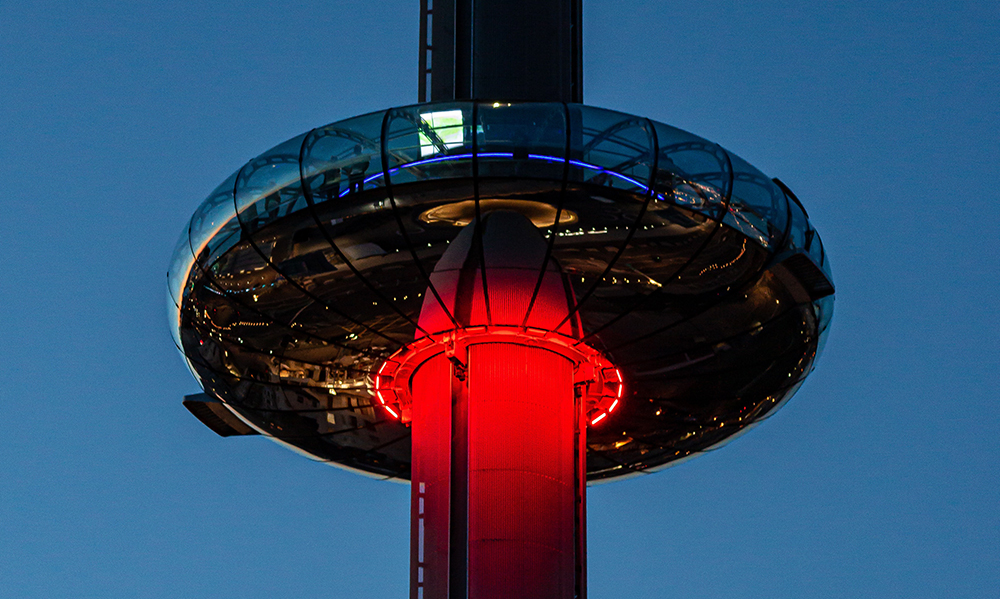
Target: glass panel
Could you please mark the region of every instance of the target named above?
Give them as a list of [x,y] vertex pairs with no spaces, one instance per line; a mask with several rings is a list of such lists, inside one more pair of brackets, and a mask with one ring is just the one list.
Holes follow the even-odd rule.
[[236,171],[216,188],[195,212],[191,219],[190,230],[190,238],[191,250],[196,259],[204,262],[207,256],[206,249],[210,253],[229,237],[232,232],[239,229],[239,223],[235,221],[235,208],[233,198],[234,185],[240,171]]
[[581,107],[580,112],[581,118],[579,138],[574,130],[573,154],[575,159],[572,164],[579,168],[571,176],[588,184],[596,184],[637,193],[647,192],[653,162],[654,140],[650,122],[646,119],[615,112]]
[[349,193],[382,186],[382,174],[380,150],[381,127],[384,113],[378,112],[349,119],[314,130],[309,135],[302,152],[302,172],[313,200],[317,204],[345,196]]
[[832,281],[832,277],[830,268],[822,241],[815,229],[812,229],[813,237],[808,251],[810,256],[813,260],[821,269],[830,281]]
[[834,296],[830,295],[815,301],[813,304],[816,311],[816,317],[818,324],[818,330],[820,334],[825,334],[832,319],[834,307]]
[[814,235],[810,233],[810,227],[806,216],[803,210],[799,204],[790,198],[788,201],[791,213],[791,226],[786,244],[789,249],[806,249],[811,244],[811,240]]
[[180,338],[180,310],[178,305],[171,296],[168,290],[167,297],[168,327],[175,345],[183,356]]
[[213,239],[209,240],[207,247],[207,251],[201,258],[201,262],[207,265],[213,265],[233,247],[241,240],[242,233],[239,224],[238,220],[234,218],[225,225]]
[[732,172],[727,153],[718,145],[676,128],[660,123],[653,123],[656,129],[660,151],[656,184],[657,190],[661,192],[658,196],[658,201],[669,201],[683,207],[717,218],[721,216],[724,205],[732,186]]
[[299,160],[305,133],[279,145],[249,162],[240,172],[236,186],[236,203],[241,223],[248,233],[256,231],[284,215],[306,207],[306,203],[301,191]]
[[418,140],[421,159],[438,154],[447,154],[451,149],[464,147],[467,138],[465,127],[465,116],[460,108],[441,107],[419,115],[419,121],[415,124],[418,131]]
[[386,130],[389,171],[393,185],[439,179],[471,177],[471,127],[472,103],[439,103],[432,105],[421,105],[393,109],[388,121]]
[[566,129],[566,108],[561,104],[547,103],[514,104],[502,103],[486,103],[479,106],[477,127],[481,197],[486,198],[510,196],[519,192],[507,181],[488,180],[495,177],[515,178],[519,180],[530,179],[544,179],[561,182],[564,174],[567,136]]
[[829,331],[829,326],[833,316],[834,310],[834,295],[830,295],[813,302],[813,306],[816,314],[817,325],[819,338],[815,359],[817,359],[822,352],[825,346]]
[[171,256],[171,261],[167,275],[168,309],[176,308],[180,303],[182,289],[188,277],[193,259],[189,237],[190,220],[185,225],[176,243]]
[[770,247],[780,242],[784,234],[787,214],[785,194],[769,178],[742,159],[730,153],[730,158],[734,173],[733,193],[728,213],[725,218],[725,222],[743,232],[750,238],[766,247]]

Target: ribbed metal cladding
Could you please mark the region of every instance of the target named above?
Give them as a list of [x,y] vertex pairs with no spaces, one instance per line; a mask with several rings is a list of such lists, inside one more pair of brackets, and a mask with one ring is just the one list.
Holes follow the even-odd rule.
[[577,423],[573,393],[573,365],[567,358],[543,349],[508,343],[488,343],[469,347],[469,432],[468,599],[497,599],[515,597],[522,599],[572,599],[576,588],[575,476],[577,454],[574,431]]
[[574,392],[574,364],[571,359],[508,332],[497,339],[466,344],[462,338],[473,328],[490,326],[517,327],[523,323],[551,330],[563,323],[562,333],[569,335],[575,330],[567,318],[573,301],[557,263],[550,261],[540,282],[540,270],[546,262],[546,243],[530,220],[517,212],[498,210],[483,217],[481,227],[471,224],[452,243],[430,275],[442,301],[427,293],[419,321],[424,330],[445,331],[453,325],[441,305],[451,312],[460,327],[440,341],[442,352],[420,366],[412,378],[412,486],[411,599],[583,599],[586,593],[584,488],[585,478],[583,409]]
[[412,438],[413,454],[411,484],[411,599],[447,598],[449,591],[449,553],[451,485],[452,421],[451,365],[443,354],[426,361],[414,374],[412,386],[414,396]]

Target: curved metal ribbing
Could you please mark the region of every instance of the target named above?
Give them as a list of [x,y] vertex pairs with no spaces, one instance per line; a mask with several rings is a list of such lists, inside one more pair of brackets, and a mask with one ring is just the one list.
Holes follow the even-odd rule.
[[[754,275],[746,285],[734,288],[718,296],[714,304],[694,312],[672,323],[609,349],[609,351],[613,351],[667,331],[684,323],[688,322],[705,313],[716,305],[729,298],[743,293],[747,286],[754,284],[759,277],[772,265],[770,260],[764,260]],[[658,288],[657,290],[641,298],[630,308],[588,335],[588,337],[596,334],[610,326],[640,306],[652,297],[662,293]],[[692,263],[694,259],[703,249],[723,224],[721,217],[712,232],[703,245],[668,281],[672,280],[678,276]],[[777,255],[777,250],[772,256]]]
[[379,301],[389,306],[393,311],[426,336],[431,337],[430,333],[420,327],[419,323],[413,320],[392,301],[384,295],[359,271],[342,251],[333,239],[326,227],[319,217],[312,191],[306,182],[303,167],[304,153],[311,135],[317,129],[313,129],[304,137],[299,156],[299,163],[300,185],[311,215],[325,240],[341,261],[345,264],[355,277],[377,297]]
[[[333,307],[318,296],[309,291],[289,276],[281,269],[262,251],[254,240],[253,234],[248,229],[241,216],[236,196],[237,187],[243,172],[242,168],[234,183],[233,200],[236,217],[241,229],[242,234],[250,246],[270,267],[304,295],[325,308],[344,318],[348,321],[397,346],[402,346],[403,342],[397,340]],[[368,349],[352,349],[356,352],[372,355]]]
[[[651,472],[716,447],[737,432],[771,417],[814,367],[828,302],[786,302],[785,280],[770,277],[776,263],[800,245],[822,267],[828,264],[821,242],[788,191],[711,143],[655,123],[655,176],[645,190],[641,170],[650,164],[645,119],[563,104],[565,156],[559,157],[558,102],[526,120],[505,114],[495,130],[488,103],[449,102],[440,108],[464,112],[464,141],[459,141],[456,114],[440,123],[420,115],[436,108],[411,107],[318,128],[253,160],[209,196],[187,224],[168,278],[173,337],[202,386],[261,432],[327,461],[387,478],[409,478],[409,430],[367,397],[364,378],[394,345],[380,335],[409,340],[461,319],[446,290],[424,305],[441,305],[450,318],[433,327],[420,322],[413,301],[417,293],[435,294],[429,284],[435,262],[457,231],[438,223],[421,232],[423,209],[450,199],[476,199],[461,206],[462,218],[476,217],[468,266],[480,268],[480,277],[463,282],[498,310],[499,271],[486,272],[483,250],[494,176],[531,179],[524,189],[543,189],[549,212],[538,231],[550,237],[523,272],[522,319],[510,322],[526,327],[539,318],[554,267],[566,259],[586,276],[575,279],[580,301],[571,301],[574,337],[614,357],[635,397],[599,430],[596,426],[587,455],[593,481]],[[577,213],[587,222],[617,225],[612,236],[572,238],[566,216]],[[365,260],[367,245],[355,255],[355,245],[374,241],[399,253],[405,240],[416,270],[400,255]],[[648,269],[651,283],[612,287],[612,277]],[[718,315],[723,319],[703,343],[688,328]],[[744,294],[759,287],[773,290],[781,303],[743,301]],[[346,398],[377,412],[367,419],[347,420]],[[352,273],[336,275],[326,262],[303,256],[316,249]],[[282,369],[308,371],[316,381],[274,376],[280,361]],[[518,136],[499,135],[516,124],[530,151],[525,163]],[[737,267],[698,278],[706,264],[724,268],[735,255]],[[673,395],[682,376],[703,389]],[[710,345],[737,337],[727,352]],[[739,305],[740,318],[729,323],[728,308]],[[754,321],[764,321],[762,338],[753,337]],[[582,317],[590,324],[583,340],[577,332]],[[291,239],[293,222],[310,230]],[[706,424],[700,408],[725,424]],[[634,441],[621,449],[616,442],[624,432]],[[719,377],[735,379],[712,395]],[[342,369],[328,359],[351,354]],[[342,398],[327,398],[327,381]],[[288,221],[286,216],[305,209],[310,211]],[[287,237],[272,251],[274,236]],[[382,155],[382,168],[367,164]],[[303,286],[330,306],[302,292]],[[752,243],[767,234],[771,243]],[[314,288],[310,273],[321,273]],[[293,189],[297,173],[302,192]],[[712,360],[689,366],[703,356]]]
[[[356,349],[305,331],[297,330],[287,324],[277,321],[270,316],[239,300],[235,295],[221,287],[215,279],[196,262],[192,266],[221,294],[238,306],[264,319],[301,336],[321,341],[335,347],[352,351],[359,351]],[[194,359],[181,348],[178,348],[190,361],[194,362],[212,374],[263,385],[267,386],[284,387],[288,382],[272,382],[259,380],[236,375],[229,371],[219,371],[209,363],[203,360]],[[368,370],[349,367],[340,367],[341,370],[353,372],[359,375],[366,375]],[[251,348],[241,341],[237,345],[247,348],[260,355],[266,355],[265,350],[258,348]],[[316,366],[325,366],[320,364],[306,360],[295,359],[299,362]],[[232,336],[216,333],[221,337],[235,343]],[[270,410],[274,412],[287,412],[284,410]],[[369,353],[365,355],[374,355]]]
[[[298,335],[318,340],[339,348],[372,356],[376,355],[365,349],[359,349],[306,331],[293,328],[290,324],[281,322],[275,319],[270,315],[240,300],[237,296],[220,285],[208,270],[203,269],[199,263],[193,249],[190,238],[190,226],[189,224],[188,245],[195,258],[192,262],[192,269],[197,269],[202,278],[210,282],[215,289],[233,303],[245,309]],[[186,355],[183,348],[179,348]]]
[[608,139],[615,134],[628,128],[634,124],[642,123],[644,122],[653,129],[655,134],[655,129],[652,125],[652,123],[648,118],[640,117],[631,117],[627,120],[621,121],[595,135],[588,143],[581,147],[580,154],[585,155],[595,148],[599,144]]
[[584,303],[594,294],[604,279],[610,272],[630,243],[638,228],[639,224],[642,220],[650,203],[655,195],[655,179],[658,171],[659,151],[658,135],[652,122],[648,118],[643,120],[648,128],[647,133],[650,138],[650,147],[653,153],[653,160],[647,186],[646,197],[636,217],[620,247],[607,265],[603,273],[578,301],[571,311],[554,329],[558,330],[576,314]]
[[[664,287],[670,282],[677,278],[693,263],[712,240],[722,226],[724,215],[728,212],[731,202],[734,180],[734,176],[731,161],[727,152],[719,146],[716,146],[726,159],[728,178],[727,184],[723,196],[723,207],[717,218],[713,218],[715,226],[695,252],[668,278],[663,283]],[[641,296],[628,308],[615,317],[584,336],[578,343],[581,343],[605,330],[616,323],[635,310],[639,308],[652,298],[660,296],[664,294],[661,287],[648,294]],[[703,310],[667,326],[674,326],[704,312]]]
[[456,328],[459,326],[452,313],[448,308],[431,281],[430,277],[420,260],[412,243],[405,227],[394,197],[388,163],[388,125],[396,109],[386,110],[381,126],[380,145],[381,163],[386,194],[389,201],[400,231],[418,271],[426,282],[427,286],[442,309]]
[[566,137],[564,155],[564,165],[557,209],[545,254],[535,286],[521,326],[526,327],[532,310],[539,294],[548,266],[559,230],[559,224],[567,191],[570,168],[571,138],[571,123],[569,107],[567,103],[563,102]]

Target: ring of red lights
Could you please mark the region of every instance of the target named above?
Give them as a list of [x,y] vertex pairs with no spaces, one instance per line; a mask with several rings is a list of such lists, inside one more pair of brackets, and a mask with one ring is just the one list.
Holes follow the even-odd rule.
[[624,383],[620,372],[609,359],[600,352],[567,336],[541,329],[493,325],[457,329],[436,337],[422,337],[401,348],[387,358],[373,370],[368,379],[369,391],[379,404],[391,417],[404,423],[411,422],[411,387],[413,374],[425,361],[443,353],[451,359],[464,354],[464,349],[471,345],[487,343],[508,343],[541,348],[560,354],[574,363],[574,386],[584,398],[587,421],[592,426],[602,423],[618,406],[624,393]]

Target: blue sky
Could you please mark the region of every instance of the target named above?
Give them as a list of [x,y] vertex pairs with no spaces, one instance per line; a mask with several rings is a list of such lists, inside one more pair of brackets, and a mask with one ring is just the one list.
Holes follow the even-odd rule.
[[[593,598],[978,598],[995,596],[1000,584],[1000,412],[997,408],[1000,179],[1000,5],[994,2],[622,2],[585,0],[585,100],[590,104],[648,116],[715,140],[790,186],[804,202],[831,255],[838,292],[832,331],[818,368],[795,398],[767,423],[723,449],[656,475],[590,489],[590,589]],[[37,1],[0,3],[0,306],[0,597],[144,598],[405,597],[407,581],[407,486],[377,482],[309,461],[262,439],[219,439],[181,408],[181,396],[199,390],[169,341],[164,308],[165,273],[174,241],[201,198],[247,159],[313,126],[416,99],[417,1],[277,3]]]

